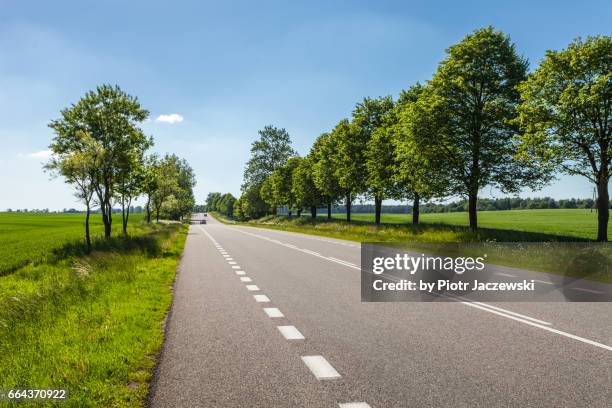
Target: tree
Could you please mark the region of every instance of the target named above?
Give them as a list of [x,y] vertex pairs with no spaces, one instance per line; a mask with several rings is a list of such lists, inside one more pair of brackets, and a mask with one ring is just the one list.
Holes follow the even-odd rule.
[[177,183],[178,188],[174,195],[177,200],[177,211],[175,214],[174,219],[181,219],[190,213],[195,203],[193,188],[196,184],[195,175],[193,170],[189,164],[185,159],[181,159],[174,155],[171,155],[172,161],[176,167]]
[[180,219],[190,213],[195,204],[193,189],[196,183],[194,173],[187,161],[173,154],[166,154],[157,164],[155,168],[156,187],[151,196],[151,201],[156,213],[156,218],[159,223],[161,214],[170,219]]
[[333,156],[336,150],[334,139],[332,135],[328,133],[324,133],[316,139],[309,154],[312,161],[312,176],[314,185],[324,198],[324,201],[327,206],[327,219],[331,221],[331,208],[334,201],[340,196],[341,192],[338,179],[335,172],[335,165],[333,160]]
[[261,199],[269,206],[271,214],[276,215],[277,211],[277,207],[281,204],[277,200],[273,190],[273,177],[274,173],[273,173],[265,179],[261,185],[260,190],[259,189]]
[[240,199],[241,201],[241,213],[244,219],[254,219],[259,218],[265,215],[268,210],[268,206],[261,197],[260,192],[260,188],[256,185],[248,187],[243,192]]
[[83,150],[83,140],[79,135],[83,132],[87,133],[106,152],[92,179],[92,183],[102,215],[105,231],[105,238],[109,239],[111,235],[112,223],[112,204],[116,194],[117,180],[121,162],[127,156],[137,151],[145,151],[151,144],[151,140],[144,135],[137,125],[145,120],[150,112],[142,108],[137,98],[127,94],[117,86],[103,85],[89,92],[75,104],[61,111],[61,118],[53,121],[48,125],[57,134],[49,148],[56,155],[66,155]]
[[219,206],[218,210],[220,213],[229,217],[233,217],[234,207],[236,200],[236,198],[231,194],[229,193],[225,193],[221,198],[218,205]]
[[217,210],[215,205],[217,201],[221,198],[222,194],[218,192],[211,192],[207,195],[206,202],[206,206],[208,211],[215,211]]
[[159,185],[158,175],[159,176],[158,168],[160,164],[159,162],[159,158],[155,153],[145,159],[142,184],[142,192],[146,195],[147,199],[145,207],[146,209],[146,222],[151,223],[151,212],[152,198]]
[[120,203],[122,211],[122,226],[123,234],[127,236],[127,230],[132,200],[143,193],[145,185],[145,178],[146,174],[145,169],[144,150],[140,151],[136,150],[119,158],[119,165],[117,175],[116,200]]
[[395,198],[396,194],[394,175],[396,173],[393,143],[393,129],[394,123],[393,100],[389,97],[374,100],[366,98],[357,108],[354,112],[354,123],[361,126],[366,145],[365,151],[366,169],[366,179],[365,184],[369,193],[374,197],[375,205],[375,223],[380,225],[382,208],[382,202],[384,198]]
[[444,161],[449,177],[450,192],[468,196],[469,222],[471,230],[477,230],[477,203],[479,190],[488,185],[499,188],[503,192],[518,192],[521,186],[537,186],[538,179],[533,172],[515,161],[516,145],[512,140],[517,128],[510,122],[516,116],[515,109],[520,100],[516,86],[526,78],[527,61],[517,55],[515,48],[508,37],[490,27],[478,30],[467,36],[459,43],[447,49],[448,56],[439,66],[428,87],[431,91],[419,100],[417,107],[425,117],[420,119],[429,132],[419,131],[415,139],[417,146],[427,152],[436,152],[434,158]]
[[418,224],[420,212],[420,200],[431,198],[435,196],[442,197],[446,195],[449,177],[445,163],[441,160],[435,147],[429,144],[418,142],[422,140],[427,140],[431,134],[440,130],[430,126],[437,123],[432,111],[427,110],[427,105],[418,104],[419,98],[426,100],[425,93],[429,92],[428,87],[417,84],[401,93],[392,116],[393,124],[390,128],[392,133],[391,138],[394,147],[393,151],[395,164],[394,169],[395,193],[397,198],[404,197],[413,201],[412,208],[412,224]]
[[612,158],[612,38],[607,35],[574,40],[564,51],[547,51],[545,59],[519,88],[522,102],[518,107],[518,117],[517,122],[525,132],[519,136],[520,144],[519,161],[548,174],[557,171],[583,176],[596,185],[597,191],[598,226],[597,241],[608,241],[609,197],[610,165]]
[[351,205],[356,195],[365,190],[366,170],[364,152],[365,154],[364,142],[360,128],[352,124],[347,119],[343,119],[332,131],[332,139],[336,146],[336,150],[333,158],[335,169],[335,175],[338,179],[338,183],[345,197],[346,213],[346,218],[349,223],[351,219]]
[[157,163],[155,167],[156,188],[151,195],[151,203],[155,211],[156,217],[156,221],[159,222],[164,204],[167,200],[174,199],[174,194],[179,190],[178,179],[178,174],[177,167],[175,164],[175,156],[167,155]]
[[292,149],[290,136],[286,130],[277,128],[273,126],[266,126],[264,129],[259,131],[260,138],[252,143],[251,152],[251,157],[247,163],[244,172],[244,179],[242,189],[244,191],[250,187],[255,185],[260,186],[267,177],[279,166],[285,163],[291,157],[296,155],[296,152]]
[[312,154],[309,154],[306,158],[302,159],[294,170],[292,177],[291,190],[296,202],[297,208],[310,208],[311,215],[312,219],[316,218],[317,212],[317,207],[321,205],[324,201],[324,198],[315,185],[314,180],[313,163],[314,159]]
[[75,196],[85,204],[86,208],[85,231],[86,244],[90,250],[91,246],[90,225],[90,217],[94,196],[95,190],[93,185],[98,166],[103,162],[105,153],[104,149],[88,134],[81,131],[76,135],[82,140],[79,144],[81,149],[73,152],[54,155],[45,166],[45,169],[55,174],[59,174],[65,178],[67,183],[72,184],[75,190]]
[[293,173],[302,160],[298,155],[289,159],[282,165],[277,168],[271,175],[271,180],[272,196],[274,197],[274,201],[280,205],[283,205],[287,207],[290,216],[294,207],[298,215],[301,215],[302,208],[297,206],[297,202],[292,190]]
[[[380,223],[382,204],[385,195],[389,190],[389,185],[381,179],[388,171],[392,171],[392,150],[390,132],[380,130],[390,123],[390,114],[394,106],[393,99],[389,96],[374,99],[365,97],[362,102],[358,103],[353,111],[353,125],[360,129],[360,136],[357,141],[362,142],[363,155],[365,159],[365,171],[358,172],[364,179],[359,181],[375,199],[375,216],[376,224]],[[387,180],[392,180],[390,172]]]

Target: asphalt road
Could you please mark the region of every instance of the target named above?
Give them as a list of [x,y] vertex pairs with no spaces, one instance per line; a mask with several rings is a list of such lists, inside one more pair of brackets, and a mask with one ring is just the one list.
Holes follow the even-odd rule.
[[[362,303],[360,299],[360,249],[357,243],[280,231],[223,225],[208,216],[208,224],[191,226],[175,287],[175,297],[167,327],[166,341],[151,389],[149,405],[155,407],[565,407],[612,407],[612,303]],[[554,279],[542,273],[542,279]]]

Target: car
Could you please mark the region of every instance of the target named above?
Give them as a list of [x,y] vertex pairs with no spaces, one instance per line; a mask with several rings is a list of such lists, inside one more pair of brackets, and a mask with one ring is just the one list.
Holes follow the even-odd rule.
[[200,222],[200,224],[206,224],[206,220],[205,219],[201,219]]
[[209,214],[205,213],[203,215],[204,217],[208,217],[206,216]]

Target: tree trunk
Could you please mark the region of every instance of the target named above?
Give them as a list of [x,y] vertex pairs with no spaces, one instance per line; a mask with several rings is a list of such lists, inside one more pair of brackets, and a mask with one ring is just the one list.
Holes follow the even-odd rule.
[[327,219],[330,220],[332,219],[332,202],[331,198],[330,198],[327,204]]
[[420,198],[419,194],[415,192],[414,195],[413,203],[412,216],[412,223],[414,224],[418,224],[419,222],[420,208],[419,209],[420,203]]
[[160,217],[160,207],[159,207],[157,208],[156,209],[156,219],[157,223],[159,223]]
[[477,222],[477,196],[478,192],[473,190],[469,192],[468,197],[469,224],[471,230],[476,231],[478,227]]
[[88,249],[89,251],[91,248],[90,227],[89,223],[90,217],[90,208],[89,204],[87,204],[86,215],[85,223],[85,227],[86,241]]
[[315,206],[311,206],[310,210],[311,212],[311,217],[314,219],[316,219],[317,213],[317,207]]
[[291,217],[292,215],[292,211],[290,210],[288,210],[288,216]]
[[302,212],[302,209],[298,209],[296,212],[298,217],[300,217]]
[[151,220],[151,216],[150,201],[150,197],[148,197],[146,207],[146,219],[148,224],[150,224]]
[[122,208],[122,226],[123,234],[126,235],[127,235],[127,228],[126,217],[125,202],[123,198],[122,198],[121,202]]
[[598,226],[597,241],[604,242],[608,241],[607,231],[608,227],[609,217],[609,201],[608,182],[608,178],[604,175],[602,175],[598,178],[600,179],[597,185],[597,191],[598,195],[597,199],[598,221]]
[[351,220],[351,203],[352,205],[351,198],[351,194],[349,193],[347,193],[346,198],[346,205],[345,203],[346,209],[346,218],[347,222],[350,222]]
[[126,237],[128,235],[127,230],[128,223],[129,221],[130,211],[131,201],[131,197],[128,201],[127,206],[127,210],[123,212],[125,213],[123,221],[123,232]]
[[375,198],[375,221],[376,225],[379,225],[381,221],[382,201],[382,194],[378,194],[380,195],[375,195],[374,200]]
[[112,219],[112,212],[111,207],[109,203],[103,203],[101,206],[103,220],[104,226],[104,235],[105,239],[110,239],[111,237]]

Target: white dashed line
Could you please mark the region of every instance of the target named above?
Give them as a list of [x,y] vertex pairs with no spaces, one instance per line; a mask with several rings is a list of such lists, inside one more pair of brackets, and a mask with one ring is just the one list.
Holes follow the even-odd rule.
[[249,277],[240,277],[240,280],[243,282],[252,282],[252,279]]
[[265,295],[253,295],[256,302],[263,303],[270,302],[270,299]]
[[245,275],[245,271],[237,270],[235,271],[236,275]]
[[353,402],[349,403],[339,403],[339,407],[342,408],[371,408],[371,407],[368,403],[364,402]]
[[247,290],[252,291],[258,291],[260,290],[257,285],[246,285]]
[[305,339],[305,338],[298,329],[294,326],[290,325],[291,326],[277,326],[278,329],[285,338],[285,339],[290,340],[301,340]]
[[235,265],[233,265],[232,268],[235,269],[239,269],[242,267]]
[[228,261],[228,264],[232,265],[236,265],[238,263],[234,261]]
[[279,318],[284,317],[284,314],[277,308],[263,308],[264,312],[271,318]]
[[341,377],[340,375],[323,356],[317,355],[313,356],[302,356],[301,358],[306,365],[318,380],[332,379],[336,379]]

